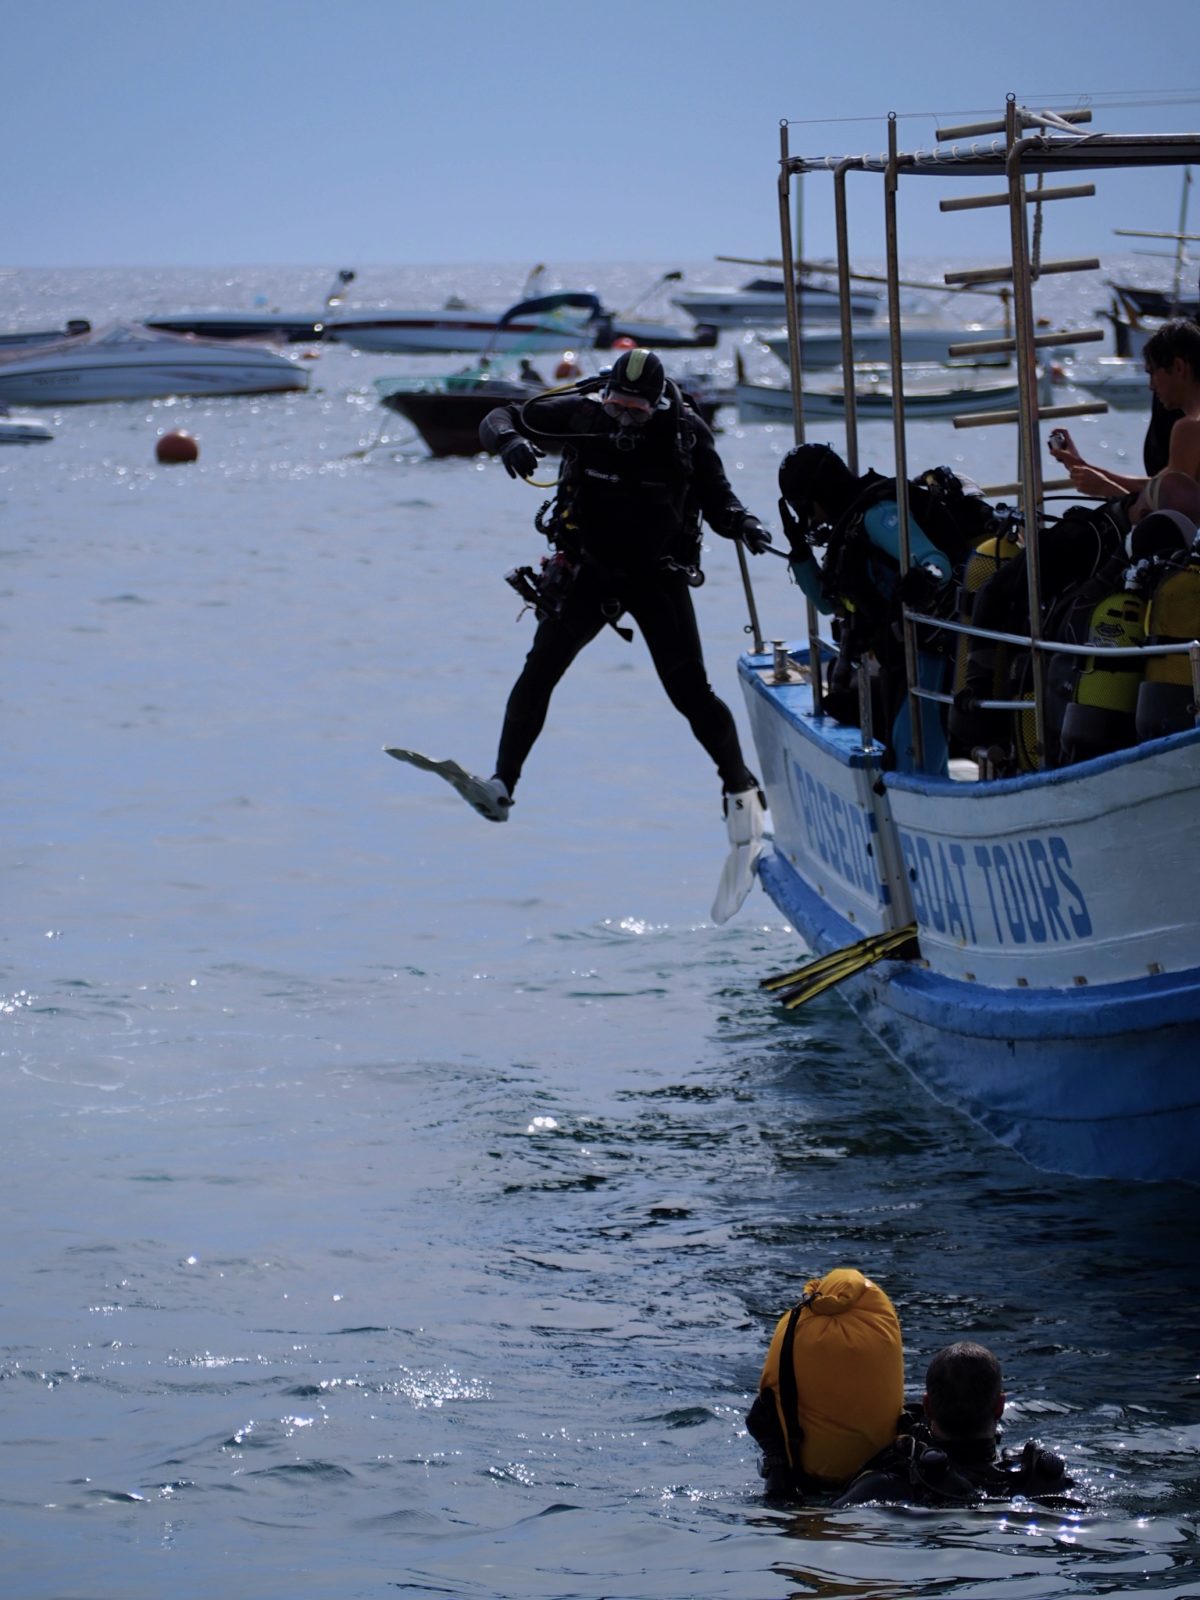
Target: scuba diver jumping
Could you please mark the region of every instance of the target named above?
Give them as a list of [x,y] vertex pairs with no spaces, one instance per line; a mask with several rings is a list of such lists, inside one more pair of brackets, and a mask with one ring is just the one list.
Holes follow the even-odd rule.
[[640,627],[662,686],[718,769],[732,850],[713,915],[721,922],[745,899],[762,836],[765,805],[756,775],[746,766],[733,715],[708,682],[690,589],[704,582],[699,566],[701,517],[718,534],[759,555],[771,545],[771,534],[743,506],[730,485],[708,426],[653,352],[637,348],[622,353],[607,374],[528,400],[503,404],[487,414],[479,430],[482,445],[500,458],[511,477],[529,479],[551,441],[562,452],[557,494],[540,511],[537,524],[554,549],[539,573],[520,568],[508,577],[532,605],[538,621],[534,641],[507,701],[493,776],[481,779],[452,763],[415,762],[439,773],[489,821],[506,821],[528,755],[543,729],[553,691],[575,658],[606,627],[626,616]]

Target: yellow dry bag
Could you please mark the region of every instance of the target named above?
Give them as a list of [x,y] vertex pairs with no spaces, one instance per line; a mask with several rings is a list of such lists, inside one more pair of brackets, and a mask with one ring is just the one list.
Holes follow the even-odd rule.
[[843,1484],[875,1453],[893,1441],[903,1404],[903,1355],[900,1325],[887,1293],[856,1269],[840,1268],[807,1283],[802,1299],[777,1325],[760,1379],[760,1392],[772,1396],[782,1426],[792,1472],[825,1485]]

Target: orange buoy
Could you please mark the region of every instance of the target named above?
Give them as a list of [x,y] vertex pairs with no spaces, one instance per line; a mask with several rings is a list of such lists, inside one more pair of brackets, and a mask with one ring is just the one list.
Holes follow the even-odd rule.
[[554,376],[557,380],[572,379],[581,377],[581,369],[575,358],[574,352],[565,351],[562,359],[557,365]]
[[159,436],[155,449],[156,459],[163,464],[175,464],[193,462],[198,459],[198,444],[194,437],[183,430],[171,430]]
[[631,337],[626,335],[617,337],[612,341],[611,348],[615,350],[631,350],[637,348],[636,341]]

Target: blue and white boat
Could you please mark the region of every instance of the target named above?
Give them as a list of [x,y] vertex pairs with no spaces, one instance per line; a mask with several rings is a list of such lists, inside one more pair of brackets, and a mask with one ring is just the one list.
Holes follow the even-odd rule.
[[[965,1111],[1038,1168],[1090,1177],[1200,1182],[1200,858],[1194,844],[1200,804],[1200,728],[1191,728],[1076,764],[995,780],[969,761],[952,762],[949,777],[884,770],[884,748],[871,734],[824,715],[811,666],[829,652],[814,629],[807,640],[770,653],[757,641],[739,668],[774,828],[773,846],[758,859],[760,882],[815,955],[845,949],[870,936],[916,928],[905,953],[858,966],[838,987],[869,1031],[938,1098]],[[887,161],[864,165],[888,178],[889,205],[909,172],[1020,181],[1011,205],[1023,207],[1026,175],[1197,161],[1200,136],[1076,137],[1059,121],[1030,117],[1010,103],[999,140],[969,150],[901,157],[893,144]],[[1041,498],[1039,422],[1085,409],[1039,404],[1034,376],[1037,353],[1028,263],[1019,253],[1012,266],[1016,288],[1015,356],[1022,375],[1020,492],[1033,547]],[[897,431],[897,480],[906,479],[902,422]],[[915,613],[905,612],[906,631],[921,627]],[[793,162],[792,173],[829,163]],[[1050,646],[1034,636],[1035,658]],[[1194,684],[1200,650],[1191,650]]]
[[869,1029],[942,1100],[960,1107],[1039,1167],[1087,1176],[1200,1179],[1200,1070],[1194,1053],[1200,1025],[1200,910],[1194,840],[1200,797],[1200,731],[1186,732],[1064,769],[993,782],[967,782],[880,771],[882,748],[815,710],[809,682],[774,683],[773,657],[743,656],[740,671],[774,828],[774,846],[759,861],[760,882],[815,954],[916,923],[919,960],[881,960],[839,986]]

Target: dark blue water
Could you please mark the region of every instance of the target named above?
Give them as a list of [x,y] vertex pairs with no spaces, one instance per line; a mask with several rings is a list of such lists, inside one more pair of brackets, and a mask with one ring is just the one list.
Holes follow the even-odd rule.
[[[6,1219],[0,1348],[0,1592],[27,1600],[312,1596],[623,1597],[1195,1595],[1199,1343],[1195,1198],[1188,1190],[1077,1182],[1036,1173],[916,1087],[830,994],[788,1016],[756,984],[797,959],[796,940],[761,893],[720,930],[706,916],[725,852],[716,779],[656,685],[640,644],[601,638],[565,681],[508,825],[488,826],[439,783],[384,758],[382,745],[403,742],[489,770],[500,709],[532,631],[501,574],[539,551],[530,520],[540,498],[489,462],[431,462],[417,443],[368,449],[382,421],[368,384],[404,362],[328,351],[306,396],[62,410],[54,443],[0,458],[0,617],[5,661],[0,1198]],[[958,1335],[993,1344],[1008,1375],[1010,1443],[1034,1433],[1067,1454],[1089,1504],[1079,1514],[766,1511],[743,1418],[774,1321],[807,1277],[841,1263],[862,1266],[897,1302],[914,1389],[934,1348]],[[170,304],[235,298],[235,274],[14,279],[6,322]],[[698,600],[713,680],[732,701],[745,612],[729,550],[714,539]],[[782,435],[729,420],[721,449],[744,499],[769,518]],[[917,437],[930,461],[958,458],[985,481],[1010,472],[1011,439],[991,428],[964,441],[940,425]],[[765,559],[755,567],[767,635],[799,632],[796,593]],[[156,467],[155,434],[182,424],[201,441],[195,467]],[[1137,420],[1109,417],[1088,442],[1136,454]],[[326,287],[327,272],[291,273],[280,299],[302,305]],[[456,287],[430,273],[422,300]],[[882,464],[891,429],[868,441]]]

